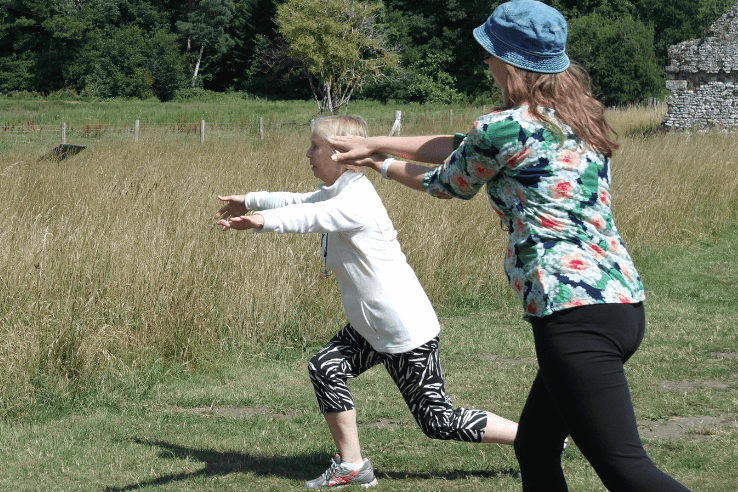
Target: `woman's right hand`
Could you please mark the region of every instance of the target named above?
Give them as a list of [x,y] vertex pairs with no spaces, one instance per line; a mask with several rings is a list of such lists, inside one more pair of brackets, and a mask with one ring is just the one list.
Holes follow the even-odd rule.
[[374,143],[374,139],[370,138],[350,136],[336,136],[328,138],[328,143],[339,152],[333,155],[333,160],[340,162],[362,166],[371,165],[367,162],[361,163],[364,159],[369,158],[378,153],[376,146]]

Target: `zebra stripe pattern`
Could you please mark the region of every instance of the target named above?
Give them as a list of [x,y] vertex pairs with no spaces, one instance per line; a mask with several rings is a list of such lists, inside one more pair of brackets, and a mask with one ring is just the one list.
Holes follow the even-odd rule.
[[321,413],[340,412],[356,408],[347,384],[347,379],[356,377],[373,366],[382,363],[397,386],[421,430],[429,437],[435,439],[480,442],[487,424],[486,412],[472,409],[454,408],[451,400],[446,394],[438,347],[439,336],[412,351],[396,354],[378,352],[348,323],[317,353],[309,360],[308,369]]

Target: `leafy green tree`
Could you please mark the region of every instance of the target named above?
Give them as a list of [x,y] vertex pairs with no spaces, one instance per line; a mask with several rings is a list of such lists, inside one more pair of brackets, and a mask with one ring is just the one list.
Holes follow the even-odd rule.
[[470,101],[480,99],[491,102],[498,96],[487,74],[486,68],[480,61],[472,34],[473,29],[484,23],[494,9],[503,0],[426,0],[422,2],[411,0],[385,0],[387,12],[383,19],[390,41],[400,47],[401,58],[405,73],[405,79],[402,83],[388,84],[384,91],[394,98],[401,99],[405,93],[419,102],[455,102],[461,100]]
[[201,0],[193,11],[188,13],[186,21],[176,21],[177,30],[188,38],[188,52],[191,47],[190,42],[199,48],[192,79],[192,86],[195,86],[206,46],[214,53],[214,59],[218,58],[233,47],[235,43],[226,30],[233,16],[233,0]]
[[60,6],[52,0],[0,0],[0,74],[0,86],[4,90],[24,90],[42,92],[58,89],[63,78],[62,68],[72,57],[72,53],[64,40],[48,30],[46,22],[56,15],[64,15],[56,10]]
[[623,16],[614,21],[595,12],[575,19],[569,23],[569,34],[568,51],[571,58],[581,63],[588,71],[591,77],[594,95],[606,105],[616,106],[643,101],[650,97],[657,97],[662,93],[665,84],[662,73],[656,62],[653,47],[653,32],[642,23],[629,16]]
[[369,87],[365,93],[372,98],[385,102],[392,100],[408,102],[451,104],[457,104],[463,101],[464,96],[455,89],[455,78],[444,70],[450,61],[451,55],[449,51],[441,49],[434,50],[432,45],[440,43],[436,38],[435,42],[425,46],[421,60],[417,61],[405,71],[398,78],[382,84]]
[[144,52],[145,39],[140,28],[133,26],[116,30],[110,38],[102,39],[98,47],[99,53],[92,65],[92,71],[86,78],[86,88],[100,98],[120,97],[132,97],[145,99],[154,96],[151,86],[153,85],[153,78],[144,68],[146,60]]
[[163,101],[168,101],[174,98],[177,91],[185,86],[187,81],[186,72],[186,59],[179,49],[178,36],[166,29],[159,29],[146,38],[145,48],[148,56],[145,61],[144,67],[151,76],[152,82],[150,88],[154,95]]
[[399,60],[394,51],[387,45],[384,33],[376,24],[376,13],[381,7],[380,3],[350,0],[291,0],[278,7],[275,20],[280,33],[288,45],[287,56],[298,61],[303,68],[320,112],[336,113],[341,107],[348,103],[354,91],[361,88],[365,83],[386,77],[390,71],[399,67]]
[[703,37],[707,28],[734,4],[736,0],[639,0],[635,5],[638,17],[645,24],[653,26],[655,34],[654,48],[659,65],[664,66],[668,63],[667,51],[670,46],[685,40]]

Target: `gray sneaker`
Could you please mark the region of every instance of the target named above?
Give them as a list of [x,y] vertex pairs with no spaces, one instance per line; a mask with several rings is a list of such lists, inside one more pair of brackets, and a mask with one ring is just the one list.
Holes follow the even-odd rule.
[[331,465],[319,478],[305,482],[304,487],[310,489],[319,489],[331,487],[339,487],[351,484],[357,484],[364,488],[368,488],[377,485],[377,481],[374,475],[373,469],[369,459],[364,458],[362,467],[358,470],[350,470],[342,466],[340,457],[337,453],[331,460]]

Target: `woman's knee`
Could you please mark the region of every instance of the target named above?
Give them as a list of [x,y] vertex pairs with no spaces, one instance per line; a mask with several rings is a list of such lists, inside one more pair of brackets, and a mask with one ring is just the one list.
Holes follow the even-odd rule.
[[430,423],[424,422],[419,425],[421,430],[428,438],[436,440],[449,440],[453,439],[452,434],[452,429],[447,425],[440,425],[437,423]]
[[313,380],[326,380],[330,379],[328,375],[328,370],[326,366],[319,356],[319,353],[313,356],[308,363],[307,366],[308,373],[312,381]]

